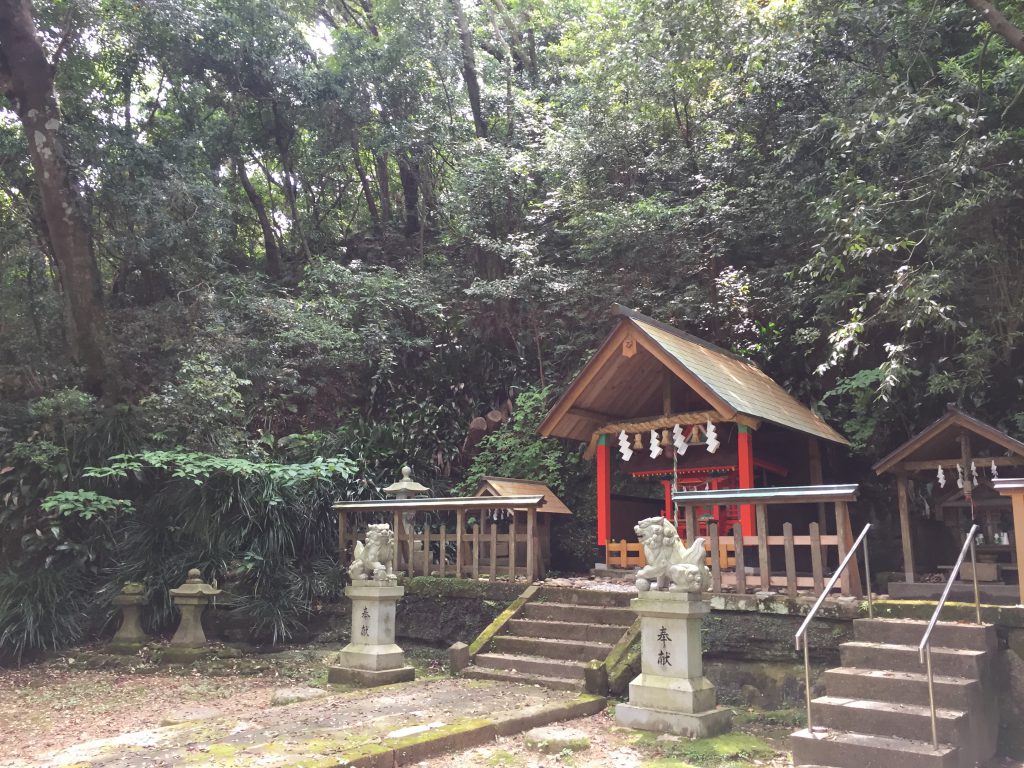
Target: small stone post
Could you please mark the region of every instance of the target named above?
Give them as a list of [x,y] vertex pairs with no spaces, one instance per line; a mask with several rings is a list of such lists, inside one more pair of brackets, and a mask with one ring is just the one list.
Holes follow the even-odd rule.
[[146,642],[148,638],[141,625],[141,608],[146,603],[146,599],[143,584],[128,582],[122,588],[121,593],[114,597],[113,604],[121,609],[122,623],[111,641],[111,645],[136,645]]
[[395,642],[395,620],[397,601],[404,593],[404,587],[398,586],[390,565],[393,553],[394,535],[387,524],[369,525],[365,543],[357,542],[352,565],[348,568],[353,583],[345,589],[352,602],[350,643],[338,653],[334,664],[329,668],[328,681],[332,683],[353,683],[367,687],[412,680],[414,676],[414,668],[406,663],[403,650]]
[[211,598],[221,593],[220,590],[202,581],[200,569],[190,569],[186,582],[179,587],[169,591],[175,605],[180,611],[181,619],[177,629],[170,642],[171,647],[188,648],[200,648],[206,645],[207,641],[202,625],[202,615]]
[[731,711],[716,708],[716,692],[711,682],[704,677],[700,627],[703,618],[711,609],[701,597],[701,590],[710,579],[704,560],[703,538],[684,550],[673,525],[661,517],[640,521],[636,529],[650,564],[639,571],[637,581],[639,595],[630,602],[641,619],[641,673],[629,685],[629,704],[619,704],[616,709],[616,721],[622,726],[695,738],[704,738],[722,733],[730,728]]

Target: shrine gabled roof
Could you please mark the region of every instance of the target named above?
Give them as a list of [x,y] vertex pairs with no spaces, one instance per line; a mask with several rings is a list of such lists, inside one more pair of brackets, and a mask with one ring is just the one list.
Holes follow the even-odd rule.
[[[752,362],[705,341],[634,311],[615,305],[613,312],[619,316],[619,323],[549,413],[539,428],[540,434],[584,441],[590,439],[593,431],[607,424],[634,418],[648,418],[661,411],[661,370],[667,369],[692,392],[694,411],[710,407],[723,421],[736,420],[737,416],[764,421],[848,446],[848,441],[811,410],[797,400]],[[633,343],[639,351],[626,353]]]
[[958,441],[961,432],[967,431],[976,438],[972,445],[972,458],[987,458],[993,455],[993,451],[1002,451],[1024,457],[1024,444],[1001,431],[969,415],[957,408],[949,406],[947,413],[876,463],[873,468],[878,476],[892,470],[905,461],[951,460],[954,464],[961,455]]
[[552,491],[550,487],[538,481],[521,479],[487,476],[483,476],[480,480],[474,496],[525,496],[537,494],[542,494],[544,500],[537,511],[545,513],[558,514],[572,514],[570,510],[558,496]]

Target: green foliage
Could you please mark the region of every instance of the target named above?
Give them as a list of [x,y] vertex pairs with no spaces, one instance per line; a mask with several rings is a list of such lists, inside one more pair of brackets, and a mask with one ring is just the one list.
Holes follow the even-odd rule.
[[[450,3],[390,0],[357,3],[205,0],[79,4],[39,0],[32,5],[45,45],[65,44],[54,58],[69,159],[85,198],[103,288],[117,402],[99,402],[75,388],[82,373],[68,352],[60,286],[20,125],[0,120],[0,555],[15,573],[83,579],[105,599],[119,578],[143,581],[153,597],[155,627],[173,621],[166,593],[191,564],[241,585],[239,604],[280,637],[293,630],[312,601],[333,593],[330,499],[376,496],[405,462],[438,495],[490,473],[543,479],[574,509],[556,540],[571,542],[555,563],[581,567],[591,562],[594,511],[590,469],[574,449],[534,437],[547,400],[568,382],[608,329],[607,306],[619,301],[756,359],[767,372],[845,431],[865,459],[878,458],[953,402],[1020,436],[1024,427],[1024,272],[1020,268],[1024,60],[965,3],[905,0],[748,3],[735,0],[463,3],[467,27],[458,30]],[[472,467],[460,455],[468,421],[521,390],[514,422],[488,437]],[[472,121],[463,39],[471,42],[486,137]],[[20,649],[50,643],[35,634]]]
[[542,438],[536,432],[548,409],[552,396],[550,388],[529,388],[517,394],[515,412],[511,420],[482,440],[478,451],[466,473],[466,480],[457,490],[464,494],[472,494],[483,476],[492,476],[527,479],[543,483],[551,488],[573,512],[572,518],[555,518],[552,534],[552,562],[555,569],[576,570],[590,568],[594,558],[595,495],[589,470],[578,447]]
[[93,491],[82,490],[58,492],[44,499],[40,508],[47,513],[61,515],[68,517],[75,515],[87,521],[100,514],[132,510],[132,502],[101,495]]
[[89,628],[88,614],[92,598],[88,590],[88,582],[78,568],[72,565],[62,568],[40,568],[24,571],[0,570],[0,662],[13,661],[20,664],[24,654],[40,650],[61,648],[82,638]]

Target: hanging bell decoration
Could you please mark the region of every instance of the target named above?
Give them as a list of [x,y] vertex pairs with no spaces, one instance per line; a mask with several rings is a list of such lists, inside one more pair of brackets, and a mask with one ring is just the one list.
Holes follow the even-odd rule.
[[652,429],[650,432],[650,450],[649,454],[651,459],[658,458],[663,452],[663,450],[659,444],[659,437],[656,430]]
[[661,431],[660,447],[667,448],[673,444],[669,436],[669,432],[666,428]]
[[642,437],[641,433],[635,433],[634,438],[633,450],[639,451],[643,449],[643,444]]
[[940,488],[944,488],[946,483],[946,477],[943,469],[940,464],[937,471],[937,481]]
[[628,462],[631,458],[633,454],[629,444],[629,436],[625,431],[621,431],[618,437],[619,448],[620,454],[623,460]]

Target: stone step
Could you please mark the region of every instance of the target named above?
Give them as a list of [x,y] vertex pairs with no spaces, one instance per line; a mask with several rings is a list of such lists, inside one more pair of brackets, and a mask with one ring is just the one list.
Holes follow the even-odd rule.
[[[812,715],[815,726],[927,742],[931,742],[931,727],[930,710],[928,706],[898,704],[870,699],[855,699],[832,696],[824,696],[812,700]],[[938,738],[940,742],[960,746],[964,745],[970,737],[969,719],[966,711],[942,708],[937,708],[936,713]]]
[[636,590],[627,591],[601,590],[541,585],[534,597],[534,600],[564,604],[613,607],[629,607],[630,600],[638,595]]
[[626,628],[630,626],[636,618],[636,613],[629,608],[577,605],[562,603],[538,602],[529,602],[522,609],[523,618],[552,621],[563,621],[575,623],[587,623],[620,626]]
[[511,619],[506,625],[508,632],[513,635],[524,637],[553,638],[571,640],[587,640],[593,642],[615,644],[622,638],[626,628],[616,625],[521,619]]
[[547,638],[523,637],[503,635],[493,638],[489,651],[501,654],[520,655],[587,662],[591,660],[603,661],[611,650],[612,644],[607,644]]
[[[927,622],[921,621],[894,619],[855,619],[854,623],[855,639],[859,641],[907,645],[917,647],[921,641],[927,628]],[[978,625],[939,621],[932,634],[932,649],[940,647],[982,651],[996,651],[999,645],[994,625]]]
[[485,668],[512,671],[529,675],[567,679],[584,679],[585,673],[585,663],[576,661],[556,660],[533,656],[514,655],[495,653],[484,653],[474,656],[474,662],[477,666]]
[[[868,642],[849,642],[840,644],[840,657],[843,665],[850,667],[871,668],[910,672],[925,672],[926,666],[920,659],[918,648],[904,645]],[[933,674],[976,679],[982,678],[987,670],[988,659],[986,651],[966,650],[951,648],[932,648],[931,654]]]
[[933,749],[931,743],[852,732],[829,730],[815,730],[813,734],[804,728],[790,736],[794,766],[826,765],[838,768],[958,768],[958,748],[940,744],[938,750]]
[[[825,686],[828,695],[843,698],[879,700],[912,705],[927,706],[929,702],[927,678],[923,671],[919,673],[849,667],[841,667],[825,671],[821,679]],[[977,680],[935,675],[934,680],[935,702],[938,707],[968,711],[980,701],[981,685]]]
[[459,673],[464,677],[502,682],[509,682],[530,685],[536,685],[554,690],[559,690],[581,692],[585,692],[585,681],[581,679],[575,679],[527,675],[514,671],[485,668],[472,665]]

